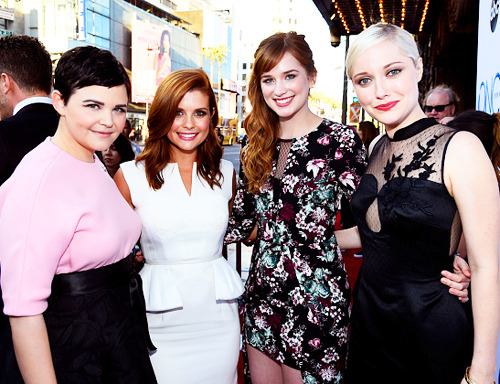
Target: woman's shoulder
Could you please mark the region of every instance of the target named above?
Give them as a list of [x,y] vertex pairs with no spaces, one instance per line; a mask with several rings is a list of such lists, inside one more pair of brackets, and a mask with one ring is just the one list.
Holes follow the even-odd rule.
[[65,176],[77,175],[82,168],[91,167],[91,163],[85,163],[75,159],[54,144],[48,138],[26,155],[18,165],[11,178],[24,185],[37,183],[40,183],[45,180],[52,184],[59,180],[58,188],[67,184]]
[[323,130],[330,132],[331,131],[352,131],[353,127],[337,122],[324,118],[320,126]]
[[220,167],[221,172],[224,176],[226,173],[230,173],[232,176],[232,173],[234,169],[233,163],[229,161],[221,158]]
[[326,119],[323,119],[323,121],[318,128],[317,132],[319,136],[317,140],[319,144],[326,146],[337,145],[344,147],[352,147],[357,146],[362,147],[362,143],[360,138],[356,131],[353,127],[349,126]]
[[321,132],[337,138],[341,138],[345,140],[348,137],[354,138],[359,136],[356,131],[354,127],[343,124],[326,119],[324,119],[317,130]]
[[124,175],[128,175],[132,176],[133,175],[136,177],[140,175],[145,174],[145,166],[144,161],[143,161],[136,162],[136,160],[129,160],[131,161],[127,161],[120,164],[120,168],[121,168]]

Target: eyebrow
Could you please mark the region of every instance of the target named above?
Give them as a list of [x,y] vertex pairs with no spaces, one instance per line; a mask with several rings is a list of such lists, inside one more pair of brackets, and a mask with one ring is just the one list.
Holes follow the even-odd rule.
[[[283,74],[288,74],[292,72],[299,72],[299,70],[297,69],[289,69],[291,70],[284,71]],[[272,75],[264,73],[264,74],[261,75],[261,78],[266,77],[272,77]]]
[[[383,68],[386,69],[394,65],[401,64],[405,64],[404,62],[400,61],[394,61],[396,62],[392,62],[384,66]],[[363,76],[369,74],[368,72],[361,72],[353,75],[353,78],[358,76],[363,75]]]
[[[201,107],[193,109],[196,111],[203,110],[209,111],[211,109],[208,107],[209,108],[205,107]],[[177,110],[184,111],[184,108],[178,107]]]
[[102,106],[103,104],[104,106],[104,103],[100,101],[92,99],[85,99],[87,100],[83,100],[82,102],[87,103],[87,102],[91,102]]
[[[82,101],[83,103],[87,103],[89,102],[97,104],[101,106],[104,106],[105,103],[97,100],[91,99],[87,99]],[[119,104],[115,105],[115,109],[117,107],[127,107],[127,104]]]

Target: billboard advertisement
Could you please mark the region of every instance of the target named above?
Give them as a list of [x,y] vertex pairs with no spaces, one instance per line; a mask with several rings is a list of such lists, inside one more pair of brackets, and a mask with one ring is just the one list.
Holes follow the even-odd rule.
[[132,28],[132,101],[136,103],[151,103],[153,99],[157,87],[160,83],[171,71],[171,54],[170,43],[171,32],[170,28],[165,25],[154,24],[148,21],[140,20],[134,17]]
[[[500,50],[497,48],[500,47],[500,0],[480,0],[479,5],[478,38],[477,72],[476,93],[476,109],[489,113],[495,113],[500,112]],[[497,356],[496,381],[500,383],[500,336],[498,341]]]
[[478,42],[477,69],[476,98],[476,109],[489,113],[500,112],[500,49],[500,24],[499,20],[500,6],[500,0],[480,0],[479,7]]

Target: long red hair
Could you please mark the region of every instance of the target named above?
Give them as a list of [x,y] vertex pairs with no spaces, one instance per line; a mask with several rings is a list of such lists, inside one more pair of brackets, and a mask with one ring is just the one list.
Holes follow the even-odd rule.
[[287,52],[291,53],[305,69],[309,77],[315,76],[317,72],[315,68],[311,50],[305,39],[304,35],[300,35],[295,32],[277,33],[263,40],[256,51],[254,66],[249,80],[248,95],[252,108],[244,123],[245,130],[248,136],[249,142],[242,155],[242,162],[247,180],[249,191],[257,193],[270,177],[272,170],[273,157],[276,147],[279,124],[278,115],[267,106],[262,93],[261,84],[261,76],[275,67]]
[[172,144],[166,136],[174,121],[179,103],[189,91],[197,90],[208,96],[210,111],[214,111],[212,118],[207,140],[198,147],[197,160],[197,173],[212,187],[221,185],[222,174],[220,170],[220,163],[222,156],[222,150],[214,130],[218,123],[218,115],[216,99],[208,77],[202,69],[185,69],[170,73],[160,84],[156,92],[150,111],[147,123],[149,132],[149,136],[146,141],[144,151],[137,157],[136,162],[144,161],[147,180],[151,188],[155,190],[160,189],[164,182],[162,171],[171,160],[170,148]]

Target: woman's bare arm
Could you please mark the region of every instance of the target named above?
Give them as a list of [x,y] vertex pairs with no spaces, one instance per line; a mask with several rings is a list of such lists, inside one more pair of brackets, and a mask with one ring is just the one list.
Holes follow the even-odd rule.
[[466,132],[458,132],[450,142],[445,161],[444,181],[450,193],[456,201],[462,222],[464,235],[467,240],[467,253],[472,277],[471,286],[473,315],[474,321],[474,350],[470,373],[472,378],[478,382],[493,382],[494,378],[496,350],[500,320],[500,287],[499,264],[500,214],[500,200],[496,178],[490,161],[480,142],[473,134]]
[[24,380],[25,384],[54,384],[57,382],[53,365],[47,331],[43,315],[42,314],[34,316],[10,317],[10,322],[12,330],[12,335],[15,352],[18,365]]

